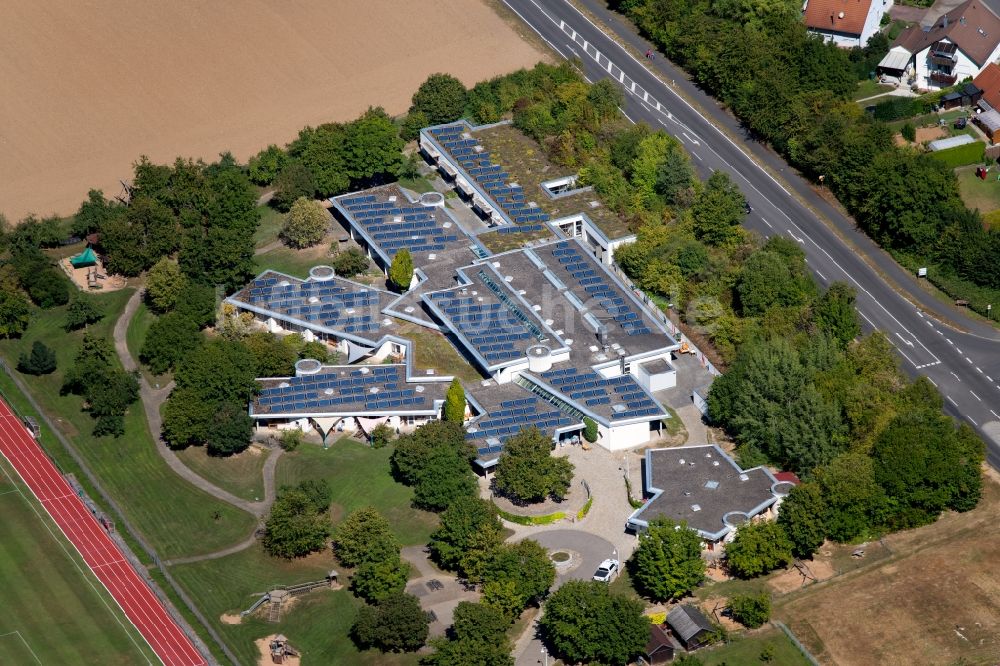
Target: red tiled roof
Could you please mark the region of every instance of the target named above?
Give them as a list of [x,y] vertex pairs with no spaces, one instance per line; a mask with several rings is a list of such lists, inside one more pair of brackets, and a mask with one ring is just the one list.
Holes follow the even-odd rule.
[[974,85],[983,91],[983,98],[989,105],[995,109],[1000,109],[1000,66],[994,63],[990,63],[973,81]]
[[983,66],[988,60],[990,55],[1000,42],[1000,18],[978,0],[968,0],[941,17],[933,25],[926,29],[918,25],[909,28],[901,33],[892,46],[901,46],[912,54],[916,54],[945,38],[956,45],[978,66]]
[[872,0],[809,0],[804,12],[805,23],[807,27],[819,30],[830,31],[855,35],[861,35],[868,15]]

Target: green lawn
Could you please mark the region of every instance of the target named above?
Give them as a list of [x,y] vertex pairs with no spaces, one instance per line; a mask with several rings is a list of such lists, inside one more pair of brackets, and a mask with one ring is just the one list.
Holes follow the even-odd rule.
[[293,452],[284,454],[279,460],[276,472],[277,485],[293,485],[305,480],[324,479],[328,481],[333,494],[332,514],[335,524],[351,511],[371,504],[386,517],[403,545],[426,544],[430,534],[437,527],[437,515],[410,507],[413,490],[396,482],[390,475],[390,463],[391,447],[376,450],[346,437],[334,442],[325,450],[314,444],[304,444]]
[[975,166],[957,169],[955,172],[957,177],[962,198],[967,207],[971,209],[979,209],[982,215],[994,210],[1000,209],[1000,183],[997,179],[998,171],[994,168],[987,175],[986,181],[975,176]]
[[[119,439],[92,436],[93,419],[81,410],[82,402],[78,396],[60,395],[63,373],[71,364],[84,332],[66,333],[62,328],[65,316],[65,307],[39,312],[22,339],[0,341],[0,354],[12,368],[19,354],[30,347],[35,340],[41,340],[56,351],[59,367],[52,375],[25,379],[34,397],[67,437],[71,438],[91,468],[111,495],[117,498],[129,518],[165,559],[214,551],[245,538],[253,528],[254,518],[249,514],[217,500],[187,483],[170,470],[157,451],[140,405],[134,405],[125,416],[126,434]],[[91,332],[109,337],[114,323],[131,293],[130,289],[94,297],[108,312],[104,320],[90,327]],[[57,441],[47,437],[42,443],[52,451],[60,448]]]
[[434,368],[439,375],[455,375],[461,380],[469,382],[481,381],[483,377],[456,349],[454,345],[442,334],[412,323],[403,323],[398,328],[395,334],[413,341],[415,349],[415,368],[420,371],[430,368]]
[[0,578],[3,582],[3,600],[5,612],[0,613],[0,664],[72,664],[95,663],[121,665],[159,662],[139,633],[125,617],[123,613],[26,487],[21,484],[5,460],[0,459],[0,563]]
[[329,236],[314,247],[301,250],[294,249],[283,246],[254,257],[258,272],[268,269],[277,271],[303,279],[307,278],[309,269],[316,265],[330,264],[329,249],[333,237]]
[[285,220],[286,214],[280,212],[268,205],[264,205],[257,207],[261,214],[261,221],[254,235],[255,247],[261,247],[277,240]]
[[239,454],[227,457],[209,456],[205,447],[193,446],[186,449],[177,451],[177,455],[188,467],[207,480],[243,499],[257,501],[263,498],[263,482],[262,471],[268,452],[252,447]]
[[853,99],[858,100],[871,97],[894,90],[894,86],[879,83],[873,79],[868,79],[860,81],[854,94]]
[[[126,342],[130,355],[138,361],[140,352],[151,325],[156,321],[157,317],[144,303],[140,303],[126,331]],[[140,364],[140,369],[143,375],[150,384],[154,386],[168,384],[172,378],[172,372],[168,371],[162,375],[155,375],[144,365]]]
[[274,633],[284,633],[289,639],[291,644],[302,653],[304,666],[332,664],[416,664],[417,658],[411,655],[382,655],[376,652],[359,653],[347,636],[360,603],[346,588],[336,591],[321,589],[299,598],[278,624],[271,624],[256,616],[247,617],[238,625],[223,623],[220,618],[223,613],[234,615],[247,608],[264,592],[278,585],[286,585],[325,578],[328,571],[336,566],[331,553],[327,551],[302,559],[289,561],[271,558],[258,547],[228,557],[173,567],[172,573],[188,591],[240,661],[245,664],[257,664],[259,655],[252,641]]
[[434,187],[428,179],[422,176],[417,176],[416,178],[410,179],[405,178],[398,181],[398,184],[402,187],[418,193],[424,193],[434,191]]
[[[717,647],[700,650],[695,653],[705,666],[709,666],[762,664],[767,663],[783,666],[810,666],[810,663],[781,630],[775,627],[769,627],[754,634],[735,638],[730,643]],[[773,656],[769,663],[760,658],[767,646],[771,647]]]

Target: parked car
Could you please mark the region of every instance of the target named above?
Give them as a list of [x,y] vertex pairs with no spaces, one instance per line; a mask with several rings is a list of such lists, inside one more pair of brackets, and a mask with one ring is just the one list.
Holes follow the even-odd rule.
[[620,561],[613,559],[605,559],[599,566],[594,575],[592,580],[608,583],[612,581],[614,577],[619,573]]
[[955,120],[954,125],[955,129],[963,129],[967,126],[968,118],[963,115]]

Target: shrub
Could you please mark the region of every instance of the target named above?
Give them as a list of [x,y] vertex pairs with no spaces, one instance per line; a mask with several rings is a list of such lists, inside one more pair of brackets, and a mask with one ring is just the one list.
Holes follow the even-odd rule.
[[291,207],[280,235],[288,246],[299,249],[313,246],[319,243],[325,236],[330,225],[330,216],[320,203],[300,196]]
[[389,271],[389,278],[393,286],[401,292],[409,289],[413,276],[414,268],[411,253],[405,248],[398,251],[393,258]]
[[743,594],[735,595],[729,600],[729,605],[733,618],[748,628],[752,629],[760,627],[770,619],[771,609],[771,598],[767,592],[763,591],[757,594]]
[[290,452],[295,450],[303,442],[303,432],[296,428],[294,429],[284,430],[279,439],[279,444],[283,450]]
[[902,126],[901,131],[901,136],[905,139],[910,142],[916,141],[916,130],[912,123],[908,122]]
[[332,262],[332,265],[339,277],[350,278],[363,273],[367,271],[369,264],[367,256],[355,248],[351,248],[345,251],[337,253]]
[[55,352],[40,341],[35,341],[32,346],[30,354],[21,353],[16,369],[25,374],[36,375],[44,375],[53,372],[57,366],[57,360]]
[[391,427],[384,423],[380,423],[371,432],[371,447],[377,449],[383,448],[388,445],[391,441],[394,433]]
[[598,426],[594,420],[585,416],[583,421],[584,427],[583,435],[587,442],[592,443],[597,441],[599,434]]
[[930,157],[943,163],[949,168],[953,169],[961,166],[982,163],[984,159],[985,143],[981,141],[966,144],[938,151],[933,151],[929,153]]

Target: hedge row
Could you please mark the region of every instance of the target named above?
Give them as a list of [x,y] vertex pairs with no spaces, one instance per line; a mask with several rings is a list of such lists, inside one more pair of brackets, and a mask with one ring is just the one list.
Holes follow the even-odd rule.
[[985,150],[985,143],[981,141],[966,144],[943,150],[930,152],[930,156],[943,163],[950,168],[954,168],[983,162]]

